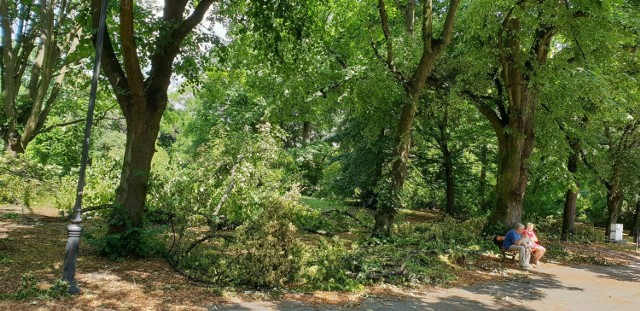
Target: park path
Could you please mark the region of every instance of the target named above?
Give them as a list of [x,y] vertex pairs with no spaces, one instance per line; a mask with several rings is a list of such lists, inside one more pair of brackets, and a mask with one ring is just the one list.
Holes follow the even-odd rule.
[[500,310],[578,310],[582,311],[599,310],[631,310],[636,311],[640,310],[640,256],[636,254],[629,254],[630,265],[626,266],[566,266],[549,263],[538,269],[533,269],[517,281],[479,283],[465,288],[454,288],[412,292],[406,298],[376,297],[366,298],[355,306],[311,305],[292,301],[270,302],[241,302],[222,305],[209,306],[209,310],[229,311],[234,310],[242,311],[291,310],[307,311],[324,310],[334,311],[343,310],[371,311],[386,310]]

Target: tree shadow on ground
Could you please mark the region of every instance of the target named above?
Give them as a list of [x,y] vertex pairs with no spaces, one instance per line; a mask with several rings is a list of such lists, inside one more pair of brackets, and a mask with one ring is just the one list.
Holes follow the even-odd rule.
[[583,266],[572,266],[573,268],[588,271],[599,275],[600,279],[601,278],[611,279],[624,282],[640,282],[640,262],[636,261],[627,266],[597,266],[593,265]]
[[[32,272],[38,274],[49,274],[55,271],[59,277],[62,271],[56,271],[62,262],[66,241],[65,224],[58,218],[42,216],[34,217],[22,217],[2,222],[3,228],[0,238],[0,250],[7,259],[0,266],[0,292],[8,293],[20,288],[23,273]],[[56,254],[59,256],[50,256]]]
[[516,280],[500,282],[495,282],[479,283],[466,288],[467,291],[477,294],[488,295],[498,299],[513,299],[523,301],[541,300],[545,298],[545,290],[560,289],[583,291],[584,289],[578,287],[566,286],[556,279],[553,275],[536,270],[531,270],[531,274],[539,277],[536,278],[526,277]]
[[268,310],[297,311],[341,311],[345,310],[362,311],[393,311],[416,310],[472,310],[476,311],[483,310],[501,310],[505,309],[526,311],[533,310],[522,306],[513,302],[505,301],[498,301],[493,305],[489,305],[480,301],[458,296],[453,296],[449,297],[444,297],[432,302],[413,298],[400,299],[392,298],[387,299],[377,298],[369,298],[364,300],[359,304],[351,306],[347,305],[311,305],[300,302],[283,301],[278,303],[262,302],[256,302],[238,303],[212,306],[207,310],[212,311],[264,311]]

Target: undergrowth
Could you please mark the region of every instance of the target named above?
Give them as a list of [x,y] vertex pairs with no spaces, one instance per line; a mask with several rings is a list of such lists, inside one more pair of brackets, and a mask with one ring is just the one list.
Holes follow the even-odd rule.
[[59,279],[54,282],[56,283],[45,289],[39,288],[36,277],[30,272],[22,275],[21,283],[20,287],[14,293],[0,293],[0,300],[22,300],[37,299],[41,300],[50,299],[55,299],[68,296],[68,283]]

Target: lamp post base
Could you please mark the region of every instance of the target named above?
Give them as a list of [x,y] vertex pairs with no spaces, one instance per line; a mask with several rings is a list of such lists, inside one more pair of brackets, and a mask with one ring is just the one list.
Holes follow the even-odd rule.
[[80,238],[82,227],[78,224],[71,224],[67,226],[68,238],[64,260],[63,273],[62,279],[69,284],[68,294],[79,294],[81,291],[77,284],[75,277]]

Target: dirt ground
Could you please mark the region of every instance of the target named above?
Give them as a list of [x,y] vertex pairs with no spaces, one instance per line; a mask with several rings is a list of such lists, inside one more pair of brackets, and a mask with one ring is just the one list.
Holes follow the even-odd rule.
[[[541,268],[528,271],[516,270],[514,263],[491,256],[483,256],[472,270],[461,269],[455,282],[448,288],[423,288],[411,289],[382,285],[355,293],[317,292],[309,294],[244,292],[240,293],[221,293],[193,283],[176,273],[162,260],[141,260],[109,261],[92,253],[90,247],[82,243],[77,277],[83,291],[81,295],[69,298],[41,300],[36,299],[24,301],[0,300],[0,310],[364,310],[498,310],[502,309],[529,310],[637,310],[640,302],[640,254],[623,248],[611,248],[604,245],[590,245],[588,252],[605,257],[612,265],[605,266],[583,265],[568,266],[555,263],[547,263]],[[27,217],[22,216],[22,208],[15,206],[1,206],[0,211],[0,293],[12,293],[20,286],[21,274],[32,270],[42,288],[46,288],[60,276],[66,238],[65,228],[67,221],[58,217],[55,209],[37,209]]]

